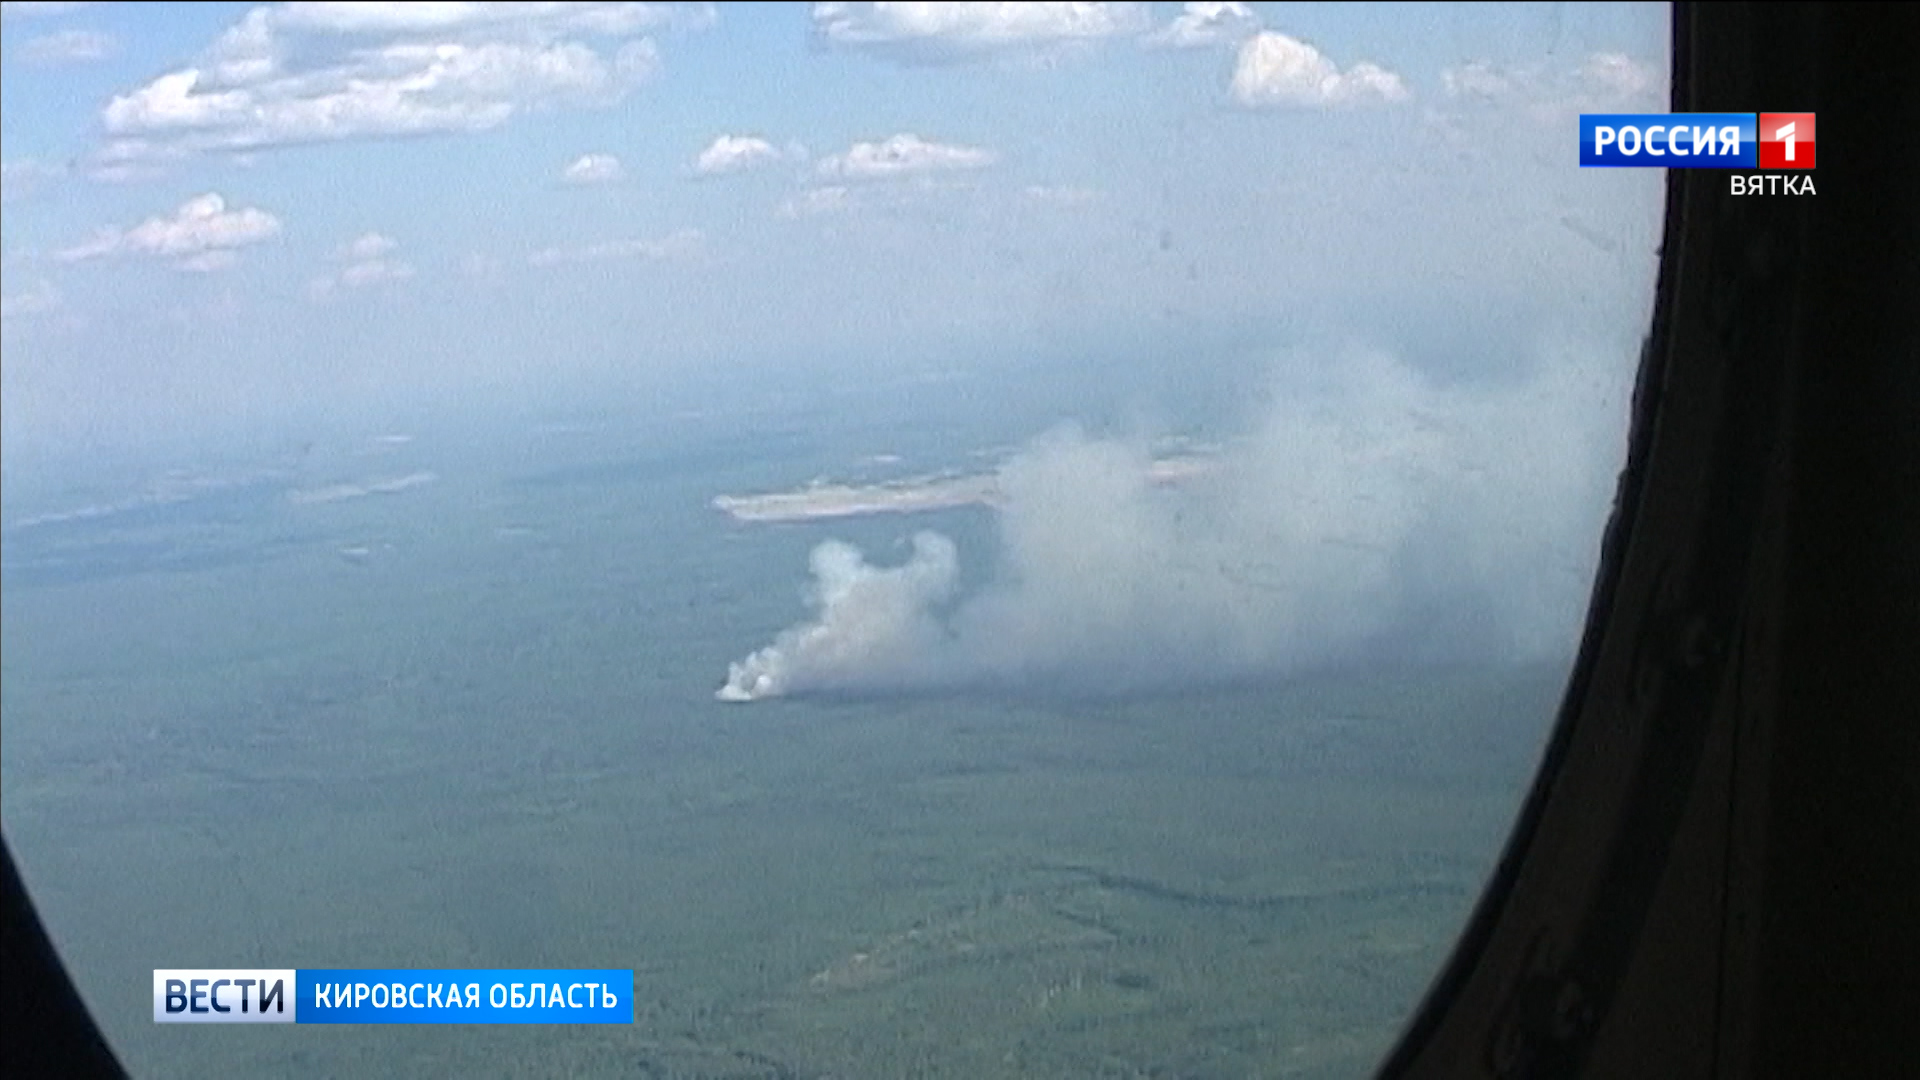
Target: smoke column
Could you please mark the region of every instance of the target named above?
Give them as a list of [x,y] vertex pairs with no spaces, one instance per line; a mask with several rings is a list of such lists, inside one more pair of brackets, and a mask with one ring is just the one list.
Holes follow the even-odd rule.
[[1145,442],[1091,438],[1070,427],[1044,434],[1000,470],[999,561],[988,584],[956,603],[957,559],[950,539],[923,531],[903,566],[874,567],[851,545],[831,540],[812,552],[813,616],[730,668],[720,699],[748,701],[800,692],[1000,685],[1096,692],[1280,674],[1344,660],[1518,660],[1569,654],[1574,645],[1625,441],[1625,363],[1562,349],[1523,379],[1498,385],[1441,386],[1392,357],[1373,352],[1282,365],[1258,420],[1201,475],[1174,488],[1152,484]]

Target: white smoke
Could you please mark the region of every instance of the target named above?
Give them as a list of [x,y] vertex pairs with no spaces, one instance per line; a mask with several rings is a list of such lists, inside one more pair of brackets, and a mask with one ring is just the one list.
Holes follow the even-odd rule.
[[837,540],[818,544],[810,559],[816,586],[809,602],[819,611],[819,620],[784,630],[771,645],[730,666],[727,683],[717,694],[722,700],[743,701],[807,690],[862,684],[870,671],[887,671],[898,682],[934,674],[928,666],[942,656],[945,634],[931,610],[951,597],[958,578],[957,552],[952,541],[936,533],[923,532],[914,537],[914,554],[905,565],[890,569],[872,568],[855,547]]
[[796,692],[1010,684],[1098,691],[1181,681],[1267,676],[1377,654],[1419,659],[1514,659],[1566,654],[1575,641],[1625,436],[1626,363],[1562,349],[1521,381],[1494,387],[1440,386],[1394,358],[1372,352],[1282,366],[1270,399],[1247,436],[1228,445],[1212,468],[1174,488],[1152,483],[1146,442],[1091,438],[1070,427],[1044,435],[1007,463],[998,477],[1000,559],[989,583],[958,603],[955,545],[941,535],[921,532],[905,565],[878,569],[849,544],[828,541],[812,553],[814,616],[731,668],[720,699],[746,701]]

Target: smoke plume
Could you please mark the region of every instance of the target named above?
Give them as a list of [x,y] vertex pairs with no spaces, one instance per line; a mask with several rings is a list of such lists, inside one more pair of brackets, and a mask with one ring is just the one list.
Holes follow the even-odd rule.
[[811,691],[875,691],[988,684],[1099,692],[1173,683],[1270,676],[1350,660],[1515,660],[1568,654],[1574,644],[1625,439],[1625,364],[1564,349],[1523,378],[1496,385],[1440,385],[1388,355],[1369,353],[1282,365],[1256,420],[1205,469],[1178,486],[1153,483],[1146,442],[1089,437],[1071,426],[1044,434],[999,472],[998,561],[987,583],[961,597],[955,545],[939,533],[920,532],[904,565],[876,567],[851,545],[831,540],[813,551],[813,616],[730,668],[720,699],[738,702]]

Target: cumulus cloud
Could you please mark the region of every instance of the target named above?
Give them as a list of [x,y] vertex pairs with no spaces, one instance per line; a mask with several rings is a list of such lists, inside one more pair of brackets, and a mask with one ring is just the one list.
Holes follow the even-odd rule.
[[816,38],[833,47],[865,51],[909,62],[939,62],[975,59],[1013,52],[1030,52],[1135,33],[1147,24],[1146,5],[1135,3],[1090,3],[1048,2],[1017,3],[959,2],[883,3],[815,3],[811,12]]
[[879,565],[837,540],[813,551],[811,616],[729,667],[719,698],[738,702],[805,692],[884,691],[990,685],[1097,692],[1188,682],[1272,677],[1346,661],[1510,659],[1567,655],[1575,641],[1624,440],[1627,365],[1567,351],[1544,363],[1525,381],[1491,388],[1437,385],[1401,361],[1373,352],[1281,365],[1272,401],[1244,437],[1227,445],[1211,468],[1182,485],[1155,484],[1145,442],[1094,438],[1069,428],[1045,435],[1009,461],[999,473],[998,558],[987,581],[963,593],[954,543],[935,533],[917,535],[904,563]]
[[126,253],[148,255],[172,260],[178,268],[194,271],[220,270],[234,263],[236,250],[272,239],[283,230],[279,219],[266,211],[253,207],[229,209],[224,198],[216,193],[208,193],[187,201],[172,216],[151,218],[129,230],[103,228],[90,239],[54,254],[57,261],[74,262]]
[[1142,42],[1154,47],[1187,49],[1237,43],[1259,31],[1260,20],[1249,6],[1236,0],[1204,0],[1184,4],[1183,11],[1164,27],[1146,36]]
[[19,49],[18,58],[33,64],[48,66],[94,62],[110,58],[119,52],[119,42],[113,36],[95,31],[72,29],[30,39]]
[[819,171],[823,176],[851,179],[882,179],[935,172],[978,169],[993,165],[998,155],[990,149],[928,141],[910,133],[901,133],[880,142],[857,142],[843,153],[831,155],[820,162]]
[[411,278],[416,272],[411,264],[392,257],[399,245],[393,239],[377,232],[368,232],[339,247],[335,253],[336,260],[345,264],[339,270],[314,279],[309,289],[316,299],[326,297],[338,289],[358,289],[394,283]]
[[1364,60],[1343,71],[1311,45],[1275,31],[1263,31],[1246,40],[1240,49],[1230,89],[1235,100],[1246,107],[1320,107],[1372,103],[1391,103],[1405,100],[1410,96],[1399,75]]
[[240,151],[302,143],[491,129],[532,110],[611,105],[654,74],[659,65],[657,46],[643,32],[670,25],[701,25],[712,20],[710,7],[630,3],[444,3],[422,4],[291,3],[253,8],[209,46],[195,62],[110,99],[101,116],[110,141],[100,154],[100,168],[123,171],[133,164],[216,150]]
[[694,171],[703,177],[735,173],[778,162],[790,155],[759,136],[722,134],[698,154],[694,162]]
[[610,154],[600,153],[591,153],[580,156],[563,170],[562,177],[568,183],[582,185],[609,183],[621,179],[624,174],[622,165],[618,158]]
[[615,260],[636,259],[646,261],[663,261],[687,257],[698,253],[705,242],[703,234],[698,229],[682,229],[663,237],[619,239],[572,247],[552,246],[529,255],[529,264],[535,268]]

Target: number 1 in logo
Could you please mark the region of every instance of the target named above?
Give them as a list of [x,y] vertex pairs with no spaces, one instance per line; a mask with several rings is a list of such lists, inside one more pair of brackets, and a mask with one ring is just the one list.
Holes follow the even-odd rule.
[[1811,169],[1815,167],[1816,154],[1815,115],[1810,113],[1759,113],[1758,168],[1763,169]]

